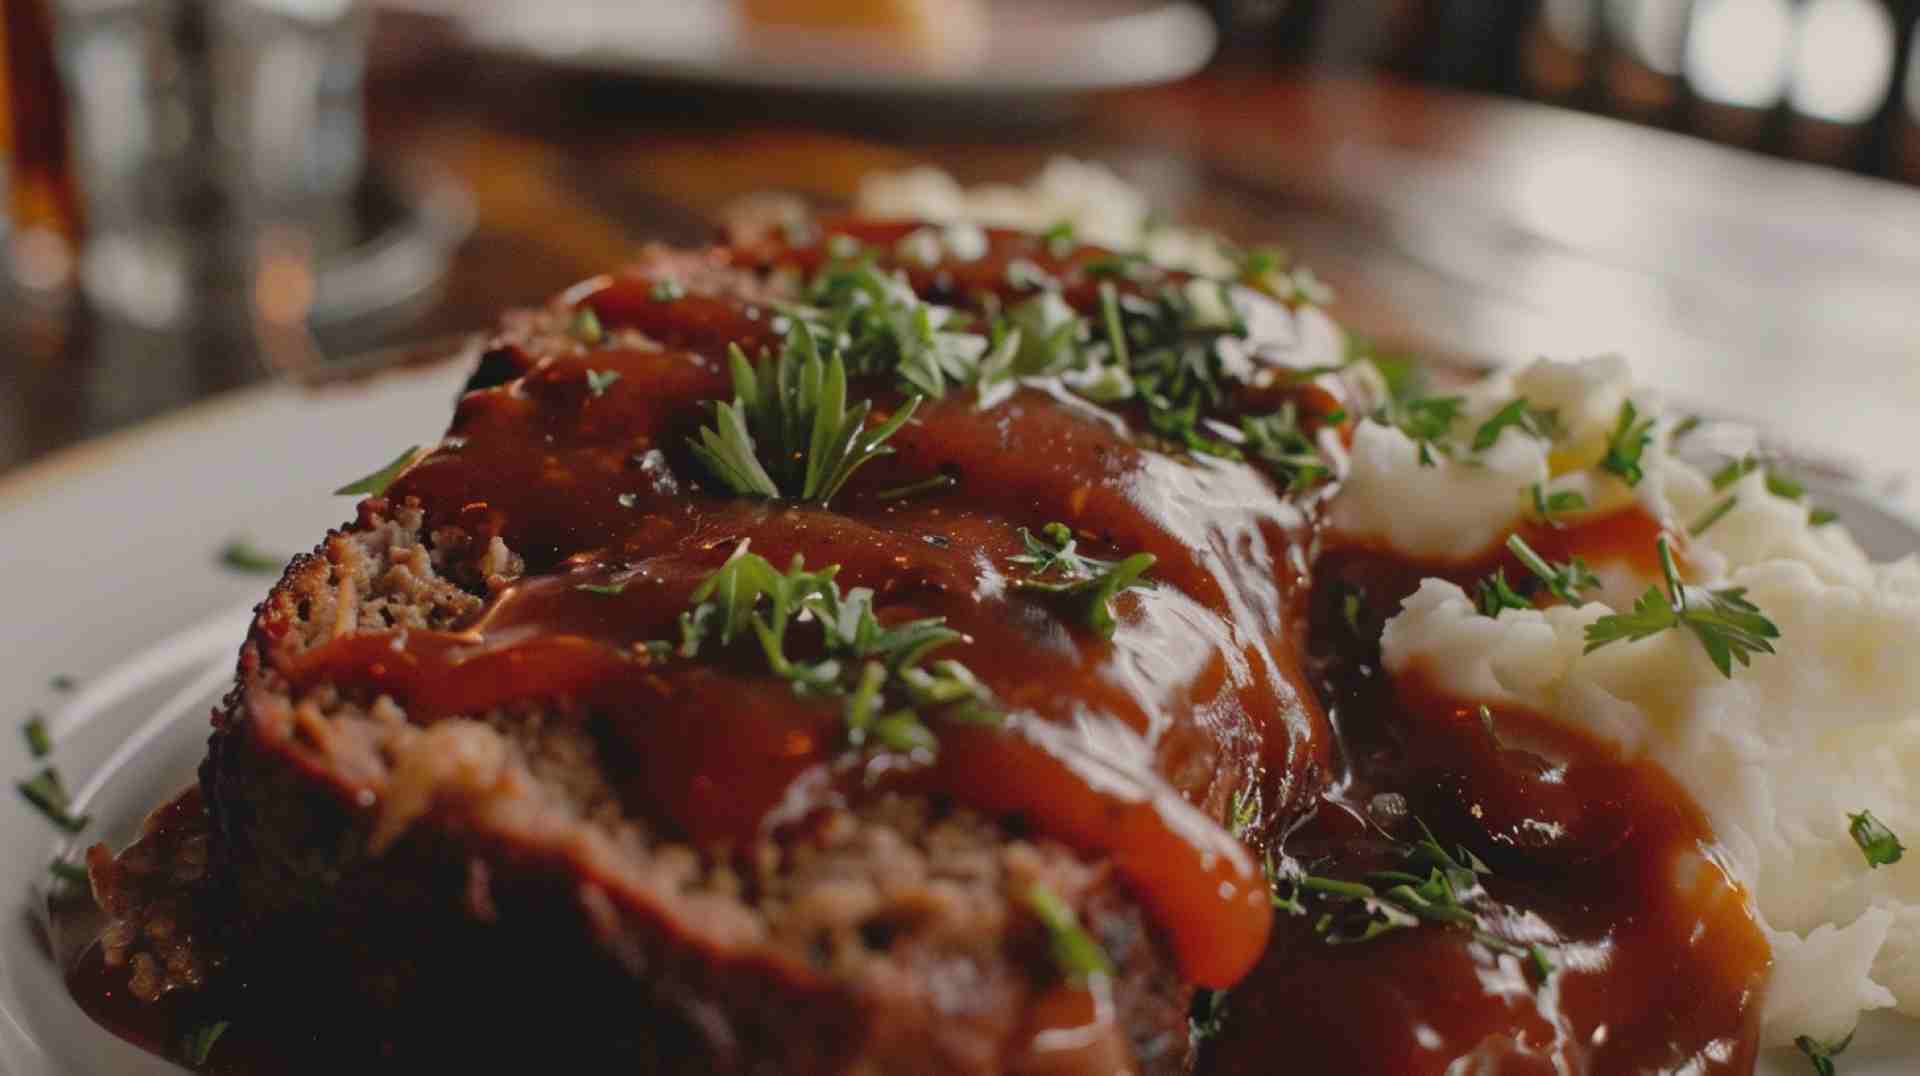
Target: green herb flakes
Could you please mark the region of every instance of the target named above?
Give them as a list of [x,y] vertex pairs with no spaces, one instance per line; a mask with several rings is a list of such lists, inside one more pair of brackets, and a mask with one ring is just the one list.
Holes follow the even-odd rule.
[[1904,854],[1904,848],[1897,836],[1868,810],[1848,814],[1850,834],[1871,868],[1877,868],[1899,862]]
[[421,451],[419,446],[410,446],[383,468],[334,490],[334,495],[347,495],[380,496],[415,459]]

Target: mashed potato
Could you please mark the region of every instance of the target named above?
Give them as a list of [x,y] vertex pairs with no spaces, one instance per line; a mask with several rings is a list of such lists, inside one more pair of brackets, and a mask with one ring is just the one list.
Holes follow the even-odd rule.
[[1874,870],[1848,832],[1848,815],[1866,808],[1896,833],[1920,833],[1920,802],[1909,778],[1920,764],[1920,561],[1872,565],[1838,524],[1812,525],[1805,502],[1774,494],[1758,469],[1717,491],[1703,472],[1666,454],[1657,434],[1642,461],[1647,475],[1635,488],[1584,465],[1594,453],[1580,442],[1602,423],[1606,401],[1634,400],[1641,414],[1658,413],[1652,399],[1627,388],[1624,365],[1604,360],[1577,364],[1543,363],[1470,392],[1469,415],[1483,414],[1490,400],[1548,398],[1537,386],[1582,384],[1595,404],[1564,425],[1572,450],[1509,429],[1482,465],[1467,457],[1420,468],[1410,439],[1369,423],[1356,438],[1353,477],[1333,513],[1338,526],[1409,555],[1461,559],[1486,552],[1524,519],[1527,484],[1550,474],[1555,487],[1586,489],[1597,505],[1636,500],[1679,533],[1731,494],[1735,505],[1686,547],[1692,584],[1741,588],[1781,631],[1776,650],[1723,677],[1691,634],[1672,630],[1583,654],[1585,626],[1629,602],[1653,580],[1637,577],[1603,591],[1601,602],[1484,616],[1454,583],[1429,578],[1386,626],[1382,658],[1394,676],[1419,671],[1441,690],[1465,699],[1521,706],[1592,731],[1675,775],[1709,815],[1734,874],[1750,888],[1777,962],[1763,1014],[1763,1041],[1778,1046],[1803,1033],[1831,1041],[1849,1033],[1862,1011],[1893,1006],[1920,1016],[1920,869],[1908,862]]

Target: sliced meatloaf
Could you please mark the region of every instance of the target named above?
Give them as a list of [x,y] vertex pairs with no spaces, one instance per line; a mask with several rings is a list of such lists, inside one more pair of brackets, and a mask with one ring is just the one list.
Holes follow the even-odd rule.
[[[1104,305],[1186,285],[1184,277],[1100,287],[1100,253],[997,232],[963,261],[918,258],[912,227],[842,222],[811,243],[649,254],[636,268],[574,288],[544,310],[508,317],[479,366],[448,433],[285,575],[260,607],[203,765],[208,949],[249,990],[356,1035],[314,1034],[312,1050],[363,1036],[394,1067],[452,1060],[484,1069],[544,1060],[638,1072],[927,1074],[1181,1072],[1190,1066],[1187,1013],[1196,987],[1226,988],[1258,958],[1270,912],[1256,857],[1240,842],[1316,793],[1326,768],[1324,720],[1298,676],[1297,623],[1313,510],[1247,452],[1220,451],[1125,402],[1103,407],[1041,364],[991,394],[954,373],[938,395],[904,372],[912,347],[1034,298],[1015,259],[1056,283],[1047,300],[1099,319]],[[777,351],[831,300],[857,311],[905,312],[885,355],[849,362],[867,430],[912,407],[911,420],[829,500],[740,495],[691,447],[730,391],[728,345],[749,356]],[[750,552],[776,566],[837,567],[833,594],[869,604],[877,630],[935,621],[955,634],[923,665],[968,686],[965,712],[923,691],[892,731],[863,739],[847,683],[809,686],[752,635],[684,644],[708,579]],[[1258,368],[1304,338],[1295,311],[1242,292],[1239,323],[1205,337],[1209,360]],[[822,295],[821,276],[855,256],[901,289],[863,306]],[[137,887],[97,857],[94,880],[121,921],[122,960],[139,955]],[[1225,416],[1275,407],[1282,389],[1241,369],[1214,408]],[[1151,554],[1142,584],[1095,594],[1070,572]],[[792,623],[793,654],[820,659],[818,617]]]

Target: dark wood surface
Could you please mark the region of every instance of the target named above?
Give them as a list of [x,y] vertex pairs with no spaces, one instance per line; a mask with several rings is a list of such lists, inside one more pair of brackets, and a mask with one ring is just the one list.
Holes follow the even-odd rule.
[[[575,280],[613,266],[646,240],[699,241],[721,207],[742,194],[773,189],[844,201],[864,172],[930,161],[971,180],[1020,178],[1060,152],[1108,162],[1177,216],[1248,241],[1285,244],[1335,287],[1342,320],[1386,344],[1443,355],[1501,362],[1622,351],[1644,377],[1688,402],[1759,421],[1797,447],[1863,464],[1872,476],[1902,475],[1915,464],[1909,432],[1920,413],[1920,192],[1571,112],[1372,79],[1218,72],[1187,83],[1068,102],[1002,102],[990,108],[760,95],[566,75],[448,52],[434,38],[389,25],[378,36],[369,99],[375,158],[390,166],[427,161],[468,185],[478,222],[438,296],[412,319],[367,327],[340,350],[484,327],[502,307],[538,301]],[[15,305],[0,322],[0,470],[265,375],[244,330],[167,338],[96,319],[79,304],[39,312]]]

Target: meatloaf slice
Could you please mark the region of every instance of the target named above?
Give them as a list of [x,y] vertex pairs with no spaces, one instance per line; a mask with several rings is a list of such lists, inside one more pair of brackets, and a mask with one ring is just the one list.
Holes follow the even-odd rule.
[[[529,1023],[568,1043],[567,1055],[661,1073],[980,1073],[1057,1070],[1020,1061],[1025,1022],[1054,986],[1045,933],[1021,895],[1042,883],[1072,902],[1114,961],[1114,1023],[1128,1039],[1091,1046],[1073,1071],[1182,1072],[1187,1056],[1185,988],[1155,934],[1111,870],[1053,841],[1024,838],[993,818],[926,798],[896,794],[808,819],[804,831],[714,855],[664,836],[624,810],[607,772],[606,733],[591,712],[557,703],[503,709],[418,727],[387,697],[364,706],[329,686],[297,694],[273,668],[301,650],[370,625],[442,627],[480,602],[441,571],[461,536],[422,534],[419,508],[367,501],[358,521],[297,562],[264,605],[241,657],[240,684],[219,717],[201,779],[212,808],[216,871],[234,887],[235,938],[294,938],[306,958],[332,961],[323,978],[347,977],[400,1021],[421,1021],[420,998],[458,997],[435,1021],[460,1024],[476,1005],[513,1016],[510,1024],[466,1029],[465,1046],[510,1053]],[[511,582],[520,566],[496,546],[490,584]]]
[[[876,423],[910,405],[915,419],[827,505],[744,499],[716,483],[685,445],[727,390],[725,351],[778,347],[784,304],[821,250],[652,252],[635,271],[575,287],[544,311],[510,315],[479,367],[446,438],[288,571],[259,608],[202,768],[212,960],[229,982],[355,1033],[303,1038],[319,1058],[327,1041],[371,1041],[395,1069],[453,1060],[485,1071],[548,1062],[663,1073],[1059,1074],[1180,1073],[1192,1065],[1187,1016],[1196,986],[1226,987],[1257,958],[1270,912],[1255,861],[1217,820],[1263,801],[1279,816],[1317,790],[1325,762],[1324,720],[1300,678],[1295,627],[1312,514],[1255,465],[1179,451],[1125,410],[1103,410],[1042,376],[990,400],[967,392],[911,402],[883,375],[857,381]],[[938,745],[882,748],[846,740],[839,698],[820,700],[769,673],[750,638],[691,654],[669,642],[699,583],[750,546],[776,563],[830,564],[886,626],[940,617],[958,636],[942,651],[974,670],[993,721],[929,720]],[[1025,585],[1041,532],[1072,534],[1087,557],[1153,554],[1153,585],[1109,595],[1114,622],[1100,632],[1073,593]],[[922,265],[896,279],[960,309],[999,309],[998,274],[977,260],[956,275]],[[1095,313],[1091,249],[1063,261],[1037,240],[995,232],[989,257],[1029,259],[1068,282],[1066,301]],[[140,887],[97,861],[94,880],[123,925],[141,921]],[[1082,926],[1111,969],[1074,972],[1061,948]],[[884,251],[902,228],[850,229]],[[1287,327],[1288,310],[1267,303],[1255,323]],[[1254,335],[1235,344],[1239,362],[1274,342]],[[372,1064],[358,1045],[328,1064]]]

